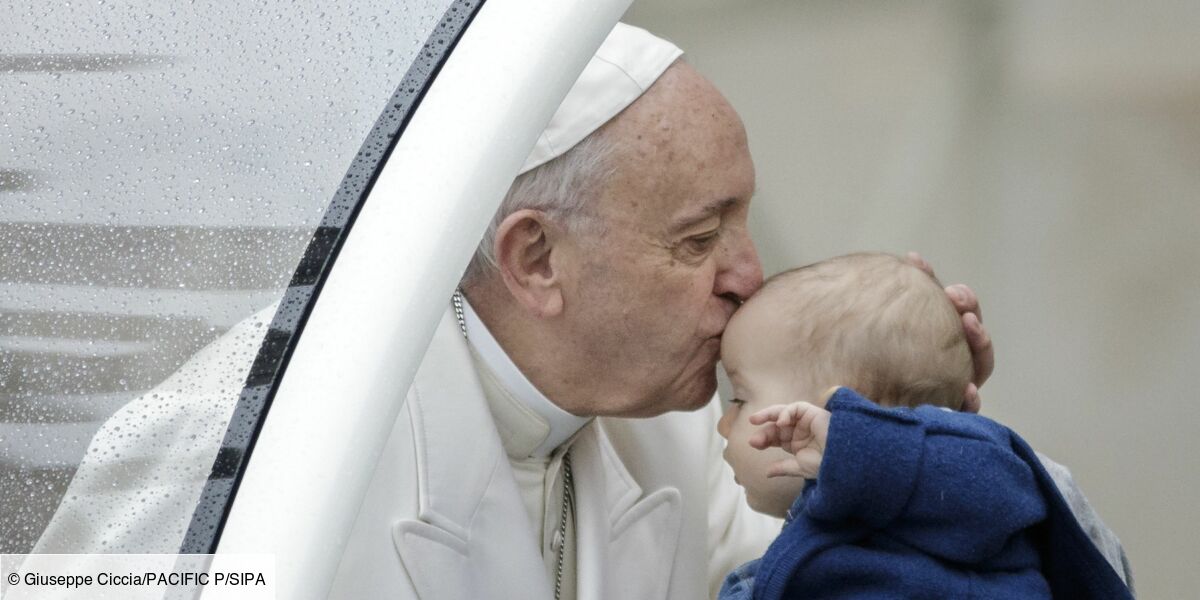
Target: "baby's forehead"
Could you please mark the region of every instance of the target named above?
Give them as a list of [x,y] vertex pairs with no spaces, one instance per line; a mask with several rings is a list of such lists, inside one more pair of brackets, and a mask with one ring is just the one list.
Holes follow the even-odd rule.
[[840,256],[780,272],[767,279],[757,293],[747,303],[762,304],[766,309],[785,315],[790,314],[796,319],[823,319],[822,312],[841,312],[846,299],[875,298],[877,304],[886,304],[890,295],[919,285],[928,276],[917,268],[894,256],[880,253],[859,253]]
[[722,360],[731,358],[747,361],[772,361],[781,355],[793,355],[799,350],[797,332],[798,321],[795,304],[786,292],[778,290],[769,290],[756,295],[741,306],[733,316],[726,328],[722,348]]
[[812,278],[800,273],[788,272],[771,280],[766,284],[739,308],[735,316],[742,315],[745,321],[757,321],[768,316],[778,319],[789,317],[794,320],[805,303],[805,294],[812,294],[817,288]]
[[780,290],[772,290],[762,289],[739,307],[731,319],[727,327],[727,332],[761,328],[769,325],[773,322],[778,324],[778,318],[784,311],[788,310],[787,295]]
[[823,330],[840,325],[846,316],[847,301],[854,293],[858,277],[836,264],[836,269],[825,269],[829,272],[814,272],[810,266],[784,272],[773,277],[739,308],[728,325],[726,334],[733,333],[733,337],[743,340],[749,339],[758,350],[807,356],[811,351],[811,338],[819,329]]
[[791,270],[776,275],[767,280],[759,290],[745,302],[742,308],[751,307],[767,307],[771,310],[783,310],[789,305],[794,303],[799,296],[812,288],[814,283],[812,275],[801,270]]

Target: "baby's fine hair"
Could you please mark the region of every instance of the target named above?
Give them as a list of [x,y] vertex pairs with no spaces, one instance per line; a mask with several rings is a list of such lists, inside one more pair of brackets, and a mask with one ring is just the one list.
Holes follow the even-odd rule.
[[848,386],[884,406],[913,406],[928,404],[959,409],[974,368],[959,315],[946,296],[939,281],[902,258],[882,253],[854,253],[779,273],[766,281],[759,295],[786,294],[780,299],[780,329],[791,341],[787,349],[798,359],[797,372],[809,378],[810,389],[822,390],[834,385]]

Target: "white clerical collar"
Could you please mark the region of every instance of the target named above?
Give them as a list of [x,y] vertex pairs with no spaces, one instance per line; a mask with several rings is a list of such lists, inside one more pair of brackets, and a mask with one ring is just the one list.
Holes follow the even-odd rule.
[[464,296],[462,302],[464,321],[468,340],[484,363],[512,396],[547,422],[549,426],[549,433],[544,441],[532,451],[531,456],[543,458],[548,456],[590,421],[592,417],[579,417],[568,412],[553,403],[531,383],[512,361],[477,315]]

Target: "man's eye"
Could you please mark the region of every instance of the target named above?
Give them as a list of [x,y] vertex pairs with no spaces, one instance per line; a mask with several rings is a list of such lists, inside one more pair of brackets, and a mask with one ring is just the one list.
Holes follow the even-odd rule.
[[715,244],[719,237],[719,231],[714,231],[702,235],[686,238],[685,245],[690,252],[701,253],[706,252],[712,248]]

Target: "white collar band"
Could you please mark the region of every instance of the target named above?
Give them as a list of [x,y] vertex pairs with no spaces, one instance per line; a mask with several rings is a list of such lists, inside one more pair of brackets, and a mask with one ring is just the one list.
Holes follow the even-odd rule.
[[555,404],[536,388],[511,360],[464,297],[462,302],[464,322],[466,326],[468,340],[486,366],[496,377],[501,385],[516,399],[545,420],[549,427],[549,432],[545,440],[530,453],[532,457],[545,458],[587,424],[592,418],[575,416]]

